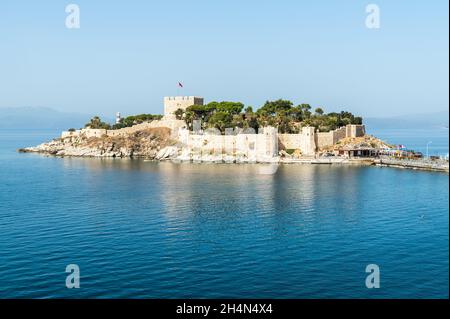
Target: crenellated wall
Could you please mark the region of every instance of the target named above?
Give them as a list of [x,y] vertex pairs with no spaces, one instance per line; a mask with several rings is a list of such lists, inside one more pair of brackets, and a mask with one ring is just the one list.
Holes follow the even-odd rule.
[[320,148],[333,145],[339,141],[345,138],[352,137],[360,137],[365,135],[365,125],[353,125],[351,124],[337,129],[329,132],[317,132],[315,138],[317,147]]
[[178,158],[182,160],[203,161],[220,161],[227,162],[231,161],[242,162],[270,162],[277,158],[278,154],[278,141],[277,130],[272,127],[265,127],[257,134],[249,134],[241,133],[234,135],[221,135],[219,131],[215,133],[211,131],[205,132],[199,132],[202,134],[194,134],[186,129],[179,129],[179,140],[182,146],[182,155]]
[[232,135],[223,135],[217,130],[200,131],[195,133],[188,130],[184,121],[178,120],[164,119],[157,121],[147,122],[116,130],[96,129],[83,129],[72,132],[66,131],[61,133],[61,138],[70,138],[82,135],[87,137],[118,136],[126,136],[140,130],[151,128],[166,127],[171,129],[172,137],[180,142],[182,146],[182,159],[198,161],[241,161],[246,162],[257,161],[261,162],[271,161],[278,156],[279,149],[299,149],[304,156],[313,156],[318,149],[335,144],[346,137],[359,137],[365,134],[365,125],[348,125],[329,132],[316,132],[315,127],[302,127],[300,134],[278,134],[277,129],[273,127],[264,127],[256,134],[243,131],[234,131]]
[[172,130],[172,138],[177,138],[177,133],[179,128],[187,127],[186,126],[185,122],[181,120],[166,120],[155,120],[150,122],[146,122],[138,124],[132,126],[114,130],[98,129],[91,129],[87,128],[79,130],[73,131],[63,131],[61,134],[61,138],[67,138],[76,137],[82,135],[88,138],[94,137],[111,136],[127,136],[132,133],[146,129],[153,128],[166,127]]

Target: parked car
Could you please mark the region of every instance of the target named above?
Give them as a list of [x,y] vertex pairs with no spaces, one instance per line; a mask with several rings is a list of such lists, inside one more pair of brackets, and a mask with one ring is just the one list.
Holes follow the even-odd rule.
[[326,157],[333,157],[336,155],[333,153],[325,153],[321,156]]

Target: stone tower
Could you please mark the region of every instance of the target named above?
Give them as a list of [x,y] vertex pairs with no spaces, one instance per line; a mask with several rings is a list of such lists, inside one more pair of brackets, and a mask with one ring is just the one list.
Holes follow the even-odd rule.
[[177,109],[181,109],[185,110],[188,107],[194,105],[203,105],[204,101],[203,97],[185,96],[177,96],[173,97],[164,97],[164,120],[176,120],[175,112]]
[[315,137],[315,128],[313,127],[303,127],[301,131],[301,140],[300,147],[302,154],[308,156],[315,155],[316,148]]

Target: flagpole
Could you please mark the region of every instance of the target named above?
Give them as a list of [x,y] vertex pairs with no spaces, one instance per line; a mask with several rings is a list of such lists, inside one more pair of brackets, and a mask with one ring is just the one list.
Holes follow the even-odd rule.
[[180,96],[180,92],[181,88],[183,88],[184,87],[181,82],[178,82],[177,85],[177,92],[178,96]]

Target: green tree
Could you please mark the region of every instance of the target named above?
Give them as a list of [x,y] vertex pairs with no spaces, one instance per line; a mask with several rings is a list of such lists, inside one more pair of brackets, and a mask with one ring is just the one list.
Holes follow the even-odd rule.
[[315,113],[319,115],[323,115],[324,113],[323,109],[319,107],[315,109]]
[[253,113],[253,108],[250,106],[245,109],[245,112],[243,117],[244,119],[242,128],[253,128],[255,131],[258,130],[259,126],[258,121],[258,117],[256,113],[254,111]]
[[311,114],[311,106],[308,104],[301,104],[300,107],[302,110],[303,118],[306,119],[310,118]]
[[229,128],[232,127],[233,116],[230,114],[226,112],[215,112],[215,113],[211,115],[207,123],[207,127],[219,129],[221,132],[225,132],[225,128]]
[[293,120],[297,122],[301,122],[303,119],[303,112],[301,107],[299,106],[295,106],[297,107],[293,107],[290,111],[291,116]]
[[119,123],[114,124],[112,127],[114,129],[118,129],[126,127],[131,127],[131,126],[145,122],[150,122],[154,120],[160,120],[162,117],[162,115],[144,114],[138,114],[140,115],[135,115],[126,117],[121,119]]
[[361,125],[363,122],[363,121],[362,117],[356,116],[358,117],[354,117],[354,119],[352,123],[353,124]]
[[266,101],[265,104],[256,112],[266,112],[267,114],[274,115],[278,112],[291,110],[289,109],[291,109],[293,105],[292,101],[279,99],[280,100],[272,101]]
[[217,110],[215,111],[227,113],[233,115],[241,113],[242,109],[244,108],[244,104],[243,104],[239,102],[230,102],[224,101],[217,104],[215,109]]
[[90,122],[85,124],[86,129],[87,128],[96,129],[109,129],[111,128],[110,124],[106,123],[101,120],[99,116],[94,116],[90,121]]
[[185,111],[182,109],[181,108],[177,109],[174,113],[174,114],[176,118],[176,119],[181,120],[182,120],[183,116]]

